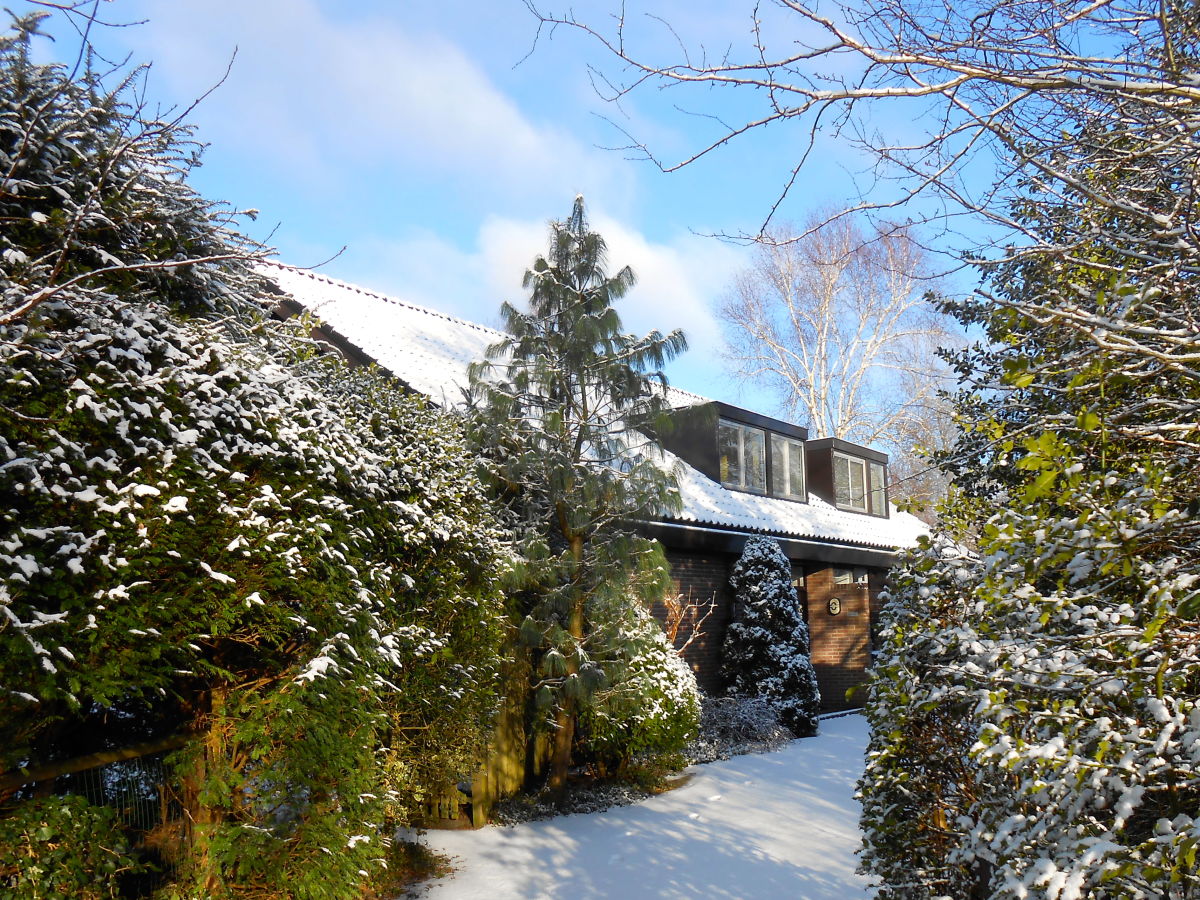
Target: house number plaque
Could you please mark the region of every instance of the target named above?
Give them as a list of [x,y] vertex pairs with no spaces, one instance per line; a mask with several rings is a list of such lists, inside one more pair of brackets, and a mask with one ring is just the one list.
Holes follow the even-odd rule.
[[837,615],[841,612],[842,606],[842,601],[838,598],[831,598],[828,603],[828,611],[830,615]]

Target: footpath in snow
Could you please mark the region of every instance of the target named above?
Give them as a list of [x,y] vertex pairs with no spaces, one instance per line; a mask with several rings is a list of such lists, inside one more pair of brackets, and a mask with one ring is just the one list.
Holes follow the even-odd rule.
[[669,898],[737,898],[741,900],[851,900],[873,896],[866,879],[855,874],[859,807],[853,796],[855,782],[862,771],[868,728],[860,715],[823,720],[819,737],[794,741],[776,752],[743,756],[690,768],[694,776],[686,785],[636,805],[506,827],[491,826],[477,831],[432,831],[425,836],[429,847],[452,857],[456,872],[422,887],[417,896],[431,900],[553,900]]

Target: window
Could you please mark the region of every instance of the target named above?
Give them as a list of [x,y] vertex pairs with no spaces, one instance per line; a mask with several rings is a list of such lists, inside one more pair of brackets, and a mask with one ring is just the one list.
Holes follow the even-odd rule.
[[888,516],[886,484],[886,470],[884,465],[834,452],[834,487],[836,504],[839,508],[869,513],[879,516]]
[[870,510],[874,515],[887,516],[886,481],[884,465],[872,462],[869,467],[870,473]]
[[834,482],[836,505],[842,508],[867,512],[866,466],[863,460],[835,453],[834,458]]
[[718,431],[718,445],[720,457],[720,475],[722,483],[728,486],[766,493],[766,436],[763,430],[720,419]]
[[839,585],[848,585],[855,584],[864,585],[868,584],[868,574],[866,568],[856,567],[852,569],[846,568],[833,568],[833,583]]
[[771,438],[771,493],[777,496],[803,500],[806,499],[804,476],[804,451],[802,442],[772,433]]

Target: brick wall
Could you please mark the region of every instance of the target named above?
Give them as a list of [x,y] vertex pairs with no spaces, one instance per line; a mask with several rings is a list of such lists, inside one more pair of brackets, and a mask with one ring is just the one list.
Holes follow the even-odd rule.
[[[812,640],[812,663],[821,687],[821,707],[828,712],[862,706],[863,694],[847,700],[845,692],[865,682],[871,647],[871,625],[878,617],[878,596],[886,570],[868,569],[868,583],[834,584],[834,569],[796,563],[795,574],[805,573],[798,594]],[[734,594],[728,579],[736,556],[725,554],[667,551],[667,560],[677,592],[697,605],[697,614],[702,614],[710,600],[716,598],[716,606],[701,627],[701,633],[682,653],[703,690],[716,695],[726,686],[721,681],[721,647],[729,621]],[[681,623],[675,640],[678,648],[691,639],[693,619]],[[829,613],[829,600],[840,599],[841,607],[837,614]],[[659,608],[653,613],[665,621],[666,611]]]
[[[728,582],[729,570],[736,558],[730,555],[689,553],[667,550],[667,556],[676,590],[684,599],[694,604],[695,614],[681,623],[675,642],[678,648],[692,638],[695,621],[707,611],[709,603],[715,598],[716,605],[700,627],[700,633],[683,652],[683,657],[691,666],[701,688],[709,694],[719,693],[723,687],[720,676],[720,651],[730,616],[732,592]],[[659,608],[653,611],[660,620],[665,620],[665,610]]]
[[[846,691],[865,682],[865,670],[869,663],[870,640],[869,635],[871,594],[870,587],[864,584],[835,584],[833,568],[810,569],[806,577],[812,657],[821,691],[823,709],[831,711],[861,706],[862,697],[847,700]],[[840,600],[840,610],[834,615],[830,610],[830,601],[834,599]]]
[[[803,565],[804,578],[798,594],[812,640],[812,660],[821,690],[823,711],[833,711],[861,706],[864,698],[861,693],[847,701],[846,692],[864,683],[870,659],[871,626],[878,616],[878,595],[886,571],[879,569],[868,570],[868,583],[835,584],[833,568]],[[725,554],[666,551],[677,592],[697,605],[697,614],[681,623],[676,638],[676,646],[682,646],[692,637],[694,620],[714,597],[718,604],[702,625],[700,633],[683,652],[683,657],[691,666],[703,691],[718,694],[724,687],[720,676],[721,648],[730,617],[733,595],[727,576],[737,556]],[[829,601],[835,597],[841,602],[838,614],[831,614]],[[666,611],[660,608],[653,611],[661,621],[666,619]],[[797,563],[793,573],[800,576],[802,564]]]

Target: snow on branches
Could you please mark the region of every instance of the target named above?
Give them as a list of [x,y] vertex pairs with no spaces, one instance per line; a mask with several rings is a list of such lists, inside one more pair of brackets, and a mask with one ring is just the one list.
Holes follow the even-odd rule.
[[304,329],[268,318],[274,297],[254,272],[247,246],[186,184],[186,132],[145,118],[96,79],[29,62],[32,20],[0,43],[0,212],[7,225],[0,233],[0,617],[0,771],[48,765],[149,742],[180,750],[168,759],[169,776],[192,824],[177,851],[194,864],[182,869],[204,895],[243,884],[286,886],[298,896],[356,894],[363,879],[383,866],[392,826],[475,767],[491,724],[502,613],[497,580],[505,565],[500,532],[458,425],[372,369],[354,370],[318,353]]
[[777,541],[758,536],[748,539],[742,554],[734,566],[730,579],[735,591],[733,619],[727,630],[723,651],[722,670],[732,696],[761,697],[776,706],[781,722],[799,736],[816,734],[821,700],[815,672],[809,658],[810,646],[807,626],[801,617],[796,590],[792,583],[791,566]]

